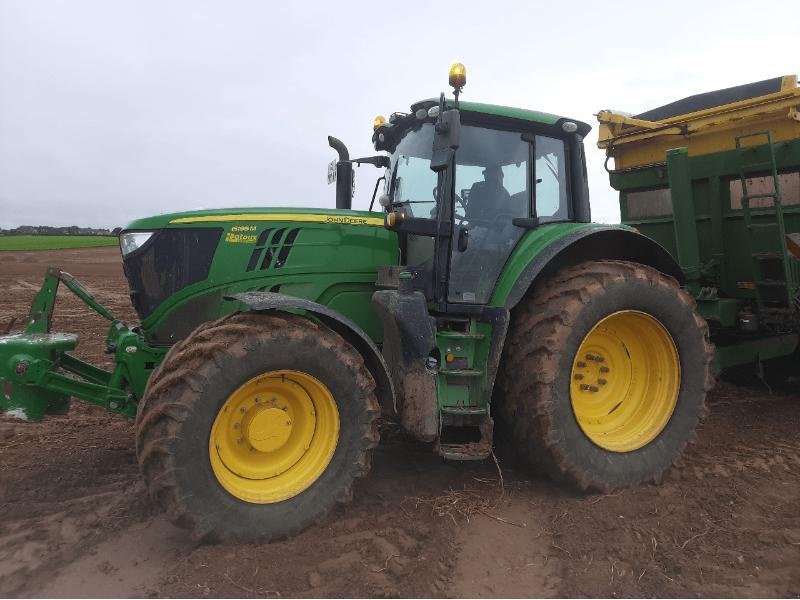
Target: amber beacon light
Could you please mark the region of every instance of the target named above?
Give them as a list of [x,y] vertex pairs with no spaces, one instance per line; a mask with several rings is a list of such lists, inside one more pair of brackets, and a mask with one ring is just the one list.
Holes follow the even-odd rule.
[[449,74],[449,82],[450,86],[459,91],[466,83],[466,68],[462,63],[456,62],[450,67]]

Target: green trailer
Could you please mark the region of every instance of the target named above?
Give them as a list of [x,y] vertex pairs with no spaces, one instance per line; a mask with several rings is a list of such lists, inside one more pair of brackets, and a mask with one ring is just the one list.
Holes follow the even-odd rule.
[[[136,419],[136,455],[149,493],[174,521],[203,539],[265,541],[295,534],[350,498],[354,480],[367,474],[381,416],[395,420],[446,460],[478,460],[491,456],[495,430],[532,466],[580,489],[608,490],[661,478],[694,435],[712,379],[708,324],[696,309],[694,279],[669,252],[669,241],[627,225],[611,226],[591,223],[583,140],[591,127],[573,119],[530,110],[458,101],[465,79],[464,65],[455,64],[449,75],[455,98],[429,99],[374,122],[372,139],[378,155],[353,159],[339,139],[328,138],[339,157],[328,173],[336,185],[336,209],[259,208],[206,210],[147,217],[131,223],[120,235],[122,262],[139,323],[126,325],[99,304],[74,278],[50,268],[21,331],[0,337],[0,409],[33,422],[66,410],[75,398]],[[56,292],[61,283],[110,322],[106,348],[115,358],[114,369],[102,369],[73,357],[77,336],[50,331]],[[351,210],[354,164],[378,168],[373,204],[368,211]]]
[[716,351],[713,365],[716,373],[751,366],[763,377],[780,357],[797,373],[800,363],[796,354],[800,329],[800,111],[800,92],[796,76],[785,76],[689,97],[632,117],[611,111],[601,111],[599,145],[615,163],[609,174],[611,185],[619,191],[622,221],[665,247],[681,266],[687,291],[696,299],[699,311],[709,324]]

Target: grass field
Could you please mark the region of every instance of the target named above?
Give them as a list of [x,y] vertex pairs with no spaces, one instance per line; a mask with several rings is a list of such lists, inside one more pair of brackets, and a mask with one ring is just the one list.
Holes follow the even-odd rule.
[[84,248],[110,246],[116,246],[119,239],[115,236],[81,236],[77,235],[57,236],[35,235],[21,235],[17,236],[0,236],[0,251],[18,251],[64,249]]

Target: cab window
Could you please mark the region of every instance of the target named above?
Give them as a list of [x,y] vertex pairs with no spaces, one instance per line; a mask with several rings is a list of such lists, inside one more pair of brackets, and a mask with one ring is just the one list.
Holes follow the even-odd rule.
[[565,221],[569,219],[566,165],[566,156],[564,142],[558,139],[537,135],[535,139],[534,150],[535,159],[534,163],[536,183],[535,192],[536,214],[540,222]]

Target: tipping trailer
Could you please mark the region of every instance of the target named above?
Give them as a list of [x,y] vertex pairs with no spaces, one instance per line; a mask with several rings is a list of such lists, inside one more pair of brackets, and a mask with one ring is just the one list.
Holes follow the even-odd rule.
[[[660,243],[628,226],[591,224],[583,140],[591,127],[573,119],[527,109],[458,101],[467,77],[463,65],[454,64],[449,75],[455,98],[428,99],[372,123],[376,156],[351,158],[344,143],[328,138],[340,157],[328,170],[336,185],[336,209],[263,208],[206,210],[146,217],[130,224],[120,235],[122,262],[140,323],[128,325],[118,320],[69,275],[50,268],[21,331],[0,337],[0,409],[32,421],[66,410],[72,397],[136,418],[137,458],[149,493],[177,523],[206,539],[263,541],[293,535],[351,497],[354,479],[368,474],[381,412],[447,460],[477,460],[491,456],[495,426],[529,464],[581,489],[609,490],[659,478],[680,456],[704,413],[712,353],[706,322],[698,315],[693,298],[679,287],[684,273]],[[49,330],[58,287],[62,284],[110,322],[106,346],[114,358],[114,369],[103,370],[72,355],[78,337]],[[384,184],[375,211],[352,211],[353,166],[368,164],[383,169],[374,189]]]
[[619,193],[622,222],[663,245],[680,265],[685,280],[684,287],[697,301],[698,312],[707,320],[716,350],[713,366],[716,372],[746,365],[755,365],[762,376],[771,359],[786,357],[796,372],[800,364],[796,353],[800,328],[800,90],[794,74],[688,97],[634,116],[606,110],[597,114],[600,125],[598,146],[606,150],[610,183]]

